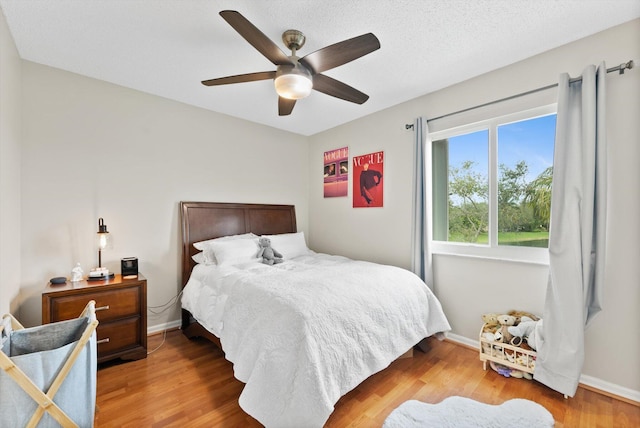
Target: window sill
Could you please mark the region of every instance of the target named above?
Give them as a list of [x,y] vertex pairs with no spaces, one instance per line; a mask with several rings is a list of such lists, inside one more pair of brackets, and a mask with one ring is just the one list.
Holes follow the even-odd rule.
[[432,253],[435,255],[442,255],[475,258],[489,260],[503,261],[507,262],[532,264],[544,266],[549,266],[549,254],[548,249],[542,248],[506,246],[490,247],[483,245],[461,243],[439,242],[432,242]]

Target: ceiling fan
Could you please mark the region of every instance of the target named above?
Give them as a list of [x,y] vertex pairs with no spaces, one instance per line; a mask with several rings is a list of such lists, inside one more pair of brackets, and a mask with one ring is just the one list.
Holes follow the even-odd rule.
[[276,91],[278,95],[278,109],[280,117],[291,114],[297,100],[308,96],[312,89],[353,103],[362,104],[370,97],[352,87],[321,73],[359,58],[380,48],[380,42],[372,32],[331,45],[300,58],[295,54],[305,44],[305,35],[297,30],[287,30],[282,34],[283,43],[293,52],[288,56],[262,32],[237,11],[225,10],[219,13],[236,31],[264,56],[277,66],[277,70],[243,74],[201,81],[203,85],[210,86],[274,79]]

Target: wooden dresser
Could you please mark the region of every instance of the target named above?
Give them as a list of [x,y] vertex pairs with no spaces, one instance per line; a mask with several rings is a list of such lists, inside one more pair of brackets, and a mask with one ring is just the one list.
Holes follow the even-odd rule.
[[42,322],[45,324],[78,317],[89,300],[94,300],[99,324],[97,328],[98,363],[118,358],[127,359],[136,359],[147,358],[147,282],[143,275],[123,278],[119,273],[114,278],[106,280],[90,281],[85,280],[73,283],[68,281],[64,284],[48,284],[42,294]]

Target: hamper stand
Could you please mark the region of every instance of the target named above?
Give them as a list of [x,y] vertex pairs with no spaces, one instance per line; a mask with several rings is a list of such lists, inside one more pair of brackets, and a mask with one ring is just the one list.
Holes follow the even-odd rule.
[[0,408],[0,427],[92,427],[94,422],[96,393],[97,350],[95,330],[98,324],[95,314],[95,301],[89,301],[81,315],[76,319],[49,324],[31,328],[24,328],[12,315],[5,315],[0,326]]

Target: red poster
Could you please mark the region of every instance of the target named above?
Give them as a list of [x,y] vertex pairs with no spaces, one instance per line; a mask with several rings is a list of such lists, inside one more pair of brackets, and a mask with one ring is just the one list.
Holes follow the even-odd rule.
[[324,198],[333,197],[348,196],[348,174],[349,170],[348,153],[348,147],[342,148],[326,152],[324,152]]
[[352,161],[353,179],[353,207],[383,207],[383,176],[384,156],[382,151],[374,153],[360,156],[354,156]]

